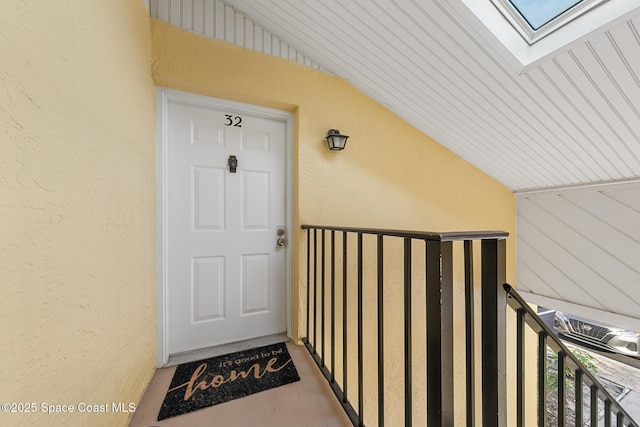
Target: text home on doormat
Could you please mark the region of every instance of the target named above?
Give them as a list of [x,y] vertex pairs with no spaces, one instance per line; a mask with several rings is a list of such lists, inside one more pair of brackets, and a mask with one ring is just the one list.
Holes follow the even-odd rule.
[[300,379],[284,342],[276,344],[179,365],[176,370],[158,415],[158,421],[204,408],[291,383]]

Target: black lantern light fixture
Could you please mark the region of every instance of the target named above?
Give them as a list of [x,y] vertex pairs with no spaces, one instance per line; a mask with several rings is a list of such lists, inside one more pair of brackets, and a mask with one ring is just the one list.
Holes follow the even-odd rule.
[[336,129],[330,129],[328,132],[326,137],[329,149],[333,151],[340,151],[344,149],[346,145],[347,140],[350,136],[340,134],[340,131]]

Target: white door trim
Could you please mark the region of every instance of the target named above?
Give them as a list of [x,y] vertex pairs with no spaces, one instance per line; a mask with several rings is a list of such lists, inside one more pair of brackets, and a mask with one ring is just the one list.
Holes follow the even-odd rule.
[[[293,114],[289,112],[268,108],[158,87],[156,91],[156,219],[157,243],[156,247],[157,269],[157,302],[156,306],[157,332],[156,354],[157,358],[157,367],[165,366],[169,358],[168,346],[169,340],[169,327],[168,305],[167,254],[166,239],[168,214],[166,205],[168,184],[166,170],[167,170],[168,106],[169,101],[181,102],[191,105],[222,109],[238,114],[248,114],[274,120],[278,120],[286,123],[285,160],[286,168],[285,175],[285,207],[288,242],[292,241],[293,229]],[[291,244],[287,244],[286,249],[286,264],[285,268],[286,278],[287,335],[291,337]]]

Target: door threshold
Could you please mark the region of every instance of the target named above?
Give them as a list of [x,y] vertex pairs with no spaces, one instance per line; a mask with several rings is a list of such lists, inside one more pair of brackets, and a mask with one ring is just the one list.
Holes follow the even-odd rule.
[[290,340],[286,333],[279,333],[270,335],[209,347],[176,354],[170,355],[167,364],[163,367],[168,367],[205,359],[244,350],[248,350],[257,347],[275,344],[281,342],[285,342]]

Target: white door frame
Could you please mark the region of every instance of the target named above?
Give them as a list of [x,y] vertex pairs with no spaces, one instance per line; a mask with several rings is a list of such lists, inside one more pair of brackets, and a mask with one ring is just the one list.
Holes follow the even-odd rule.
[[[247,114],[264,118],[285,122],[286,126],[285,151],[286,158],[285,185],[285,208],[286,222],[288,241],[292,241],[293,231],[293,114],[289,112],[268,108],[158,87],[156,91],[156,197],[157,243],[156,247],[157,269],[157,303],[156,307],[157,331],[156,353],[157,357],[157,367],[161,367],[167,364],[169,356],[168,350],[169,336],[169,317],[168,313],[169,299],[167,272],[167,250],[166,243],[168,213],[166,203],[168,182],[166,173],[168,161],[167,157],[168,141],[168,101],[182,102],[191,105],[221,109],[238,114]],[[285,263],[287,322],[287,335],[291,336],[291,242],[286,247]]]

